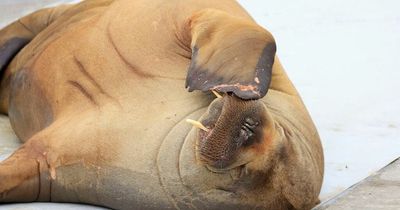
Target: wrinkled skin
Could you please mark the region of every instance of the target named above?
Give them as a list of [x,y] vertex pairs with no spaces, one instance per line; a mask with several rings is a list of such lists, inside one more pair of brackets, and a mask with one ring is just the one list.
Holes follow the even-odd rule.
[[[317,203],[323,176],[323,153],[317,132],[299,96],[275,55],[275,43],[269,32],[257,25],[236,2],[229,0],[212,1],[112,0],[96,0],[74,5],[41,10],[17,21],[0,31],[0,68],[2,75],[0,94],[0,110],[9,117],[14,130],[24,144],[10,157],[0,164],[0,202],[52,201],[59,202],[80,202],[121,209],[310,209]],[[203,131],[186,123],[188,118],[200,121],[208,130]],[[216,98],[209,90],[215,90],[223,94],[223,98]]]

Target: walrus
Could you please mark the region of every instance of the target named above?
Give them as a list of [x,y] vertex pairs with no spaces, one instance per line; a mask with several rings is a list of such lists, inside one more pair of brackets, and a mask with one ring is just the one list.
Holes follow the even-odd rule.
[[258,25],[238,3],[232,0],[184,0],[134,0],[92,0],[40,10],[15,21],[0,31],[0,68],[2,72],[0,94],[0,112],[8,115],[13,129],[23,145],[0,165],[0,201],[4,203],[41,201],[87,203],[117,209],[310,209],[317,203],[323,177],[323,152],[317,131],[298,93],[285,72],[276,55],[276,44],[270,32]]

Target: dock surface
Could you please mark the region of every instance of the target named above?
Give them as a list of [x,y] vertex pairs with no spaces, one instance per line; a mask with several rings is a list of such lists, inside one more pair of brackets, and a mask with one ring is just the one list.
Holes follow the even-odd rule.
[[400,157],[382,169],[360,182],[354,185],[337,196],[329,200],[324,202],[315,208],[314,210],[364,210],[377,210],[381,209],[388,210],[400,210]]

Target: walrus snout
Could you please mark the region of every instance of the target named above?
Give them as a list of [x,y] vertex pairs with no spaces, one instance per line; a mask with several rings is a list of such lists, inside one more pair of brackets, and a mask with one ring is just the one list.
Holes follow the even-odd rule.
[[265,105],[260,100],[243,100],[233,95],[226,94],[223,98],[215,99],[211,104],[207,112],[199,121],[209,130],[199,130],[198,133],[196,157],[212,171],[223,171],[238,167],[252,161],[253,157],[248,155],[244,155],[248,150],[253,149],[264,141],[264,132],[268,132],[265,128],[268,123],[266,109]]

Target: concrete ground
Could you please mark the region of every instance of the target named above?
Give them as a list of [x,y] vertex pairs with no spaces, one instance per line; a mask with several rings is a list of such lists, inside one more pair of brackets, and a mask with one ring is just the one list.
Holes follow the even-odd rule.
[[374,174],[357,184],[351,187],[334,198],[324,202],[313,210],[358,210],[356,209],[365,210],[396,210],[400,209],[400,158],[399,158]]

